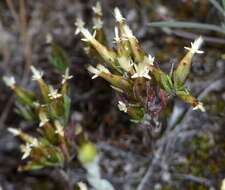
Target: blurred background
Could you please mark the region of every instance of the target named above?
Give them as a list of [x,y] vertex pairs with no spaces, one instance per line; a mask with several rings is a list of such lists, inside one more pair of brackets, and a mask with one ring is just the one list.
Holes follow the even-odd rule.
[[[170,127],[168,135],[162,134],[154,138],[146,135],[146,129],[130,122],[128,117],[117,110],[116,96],[111,88],[101,79],[92,80],[85,68],[86,65],[94,62],[84,52],[82,43],[79,36],[74,35],[75,28],[74,23],[77,17],[81,17],[90,27],[92,18],[92,6],[97,3],[93,0],[0,0],[0,75],[14,75],[17,82],[25,87],[36,91],[36,86],[32,83],[29,68],[31,63],[45,72],[45,80],[55,84],[60,80],[52,66],[48,64],[49,48],[46,44],[46,35],[51,34],[56,42],[66,50],[70,63],[71,74],[75,75],[71,82],[72,90],[71,94],[72,102],[72,119],[77,117],[84,118],[82,123],[90,138],[97,146],[101,154],[101,161],[102,175],[112,183],[117,190],[130,190],[137,189],[144,180],[148,179],[149,189],[164,190],[220,190],[221,182],[225,177],[225,135],[224,131],[225,117],[225,9],[225,2],[213,0],[106,0],[99,1],[103,8],[105,29],[108,39],[112,41],[114,34],[114,18],[113,11],[114,7],[119,7],[145,50],[155,56],[160,67],[165,71],[169,72],[173,63],[177,63],[185,53],[184,46],[188,46],[197,36],[202,35],[206,41],[202,48],[206,53],[196,57],[193,62],[192,71],[187,84],[195,96],[200,98],[206,106],[206,113],[192,111],[190,107],[177,100],[172,101],[168,107],[167,116],[162,119],[164,128]],[[19,148],[20,142],[7,131],[7,127],[15,127],[32,132],[36,126],[30,126],[21,119],[14,111],[14,98],[11,92],[0,79],[0,190],[37,190],[64,189],[63,181],[54,170],[48,169],[32,172],[17,172],[17,166],[22,163]],[[74,170],[69,172],[72,179],[77,182],[85,178],[83,169],[74,165]],[[172,24],[170,21],[180,21]]]

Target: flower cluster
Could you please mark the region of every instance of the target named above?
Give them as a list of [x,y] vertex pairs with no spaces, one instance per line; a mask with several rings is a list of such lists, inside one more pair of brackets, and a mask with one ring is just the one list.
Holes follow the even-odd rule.
[[93,75],[92,79],[100,77],[109,82],[111,86],[119,94],[118,106],[119,110],[127,113],[134,121],[142,123],[146,122],[146,118],[153,118],[158,116],[163,111],[170,97],[177,96],[185,102],[193,106],[193,110],[198,110],[205,111],[202,103],[192,96],[189,91],[185,88],[184,84],[190,72],[192,57],[193,59],[194,54],[200,54],[204,52],[199,49],[204,39],[200,37],[191,43],[191,47],[185,47],[188,51],[181,61],[177,65],[177,66],[170,75],[160,69],[155,62],[155,57],[145,52],[141,47],[139,42],[126,22],[119,9],[115,7],[114,14],[116,20],[115,27],[115,36],[113,42],[113,49],[110,49],[106,42],[104,30],[103,31],[102,11],[94,11],[94,17],[98,17],[101,27],[94,21],[93,32],[91,32],[85,27],[85,23],[79,18],[75,24],[76,26],[76,34],[81,33],[83,37],[82,40],[87,44],[85,49],[93,58],[97,56],[97,61],[102,63],[95,67],[91,65],[86,69]]
[[73,77],[69,75],[69,69],[67,68],[63,76],[61,85],[59,90],[54,88],[46,83],[42,78],[44,73],[38,70],[33,66],[31,66],[32,76],[32,80],[36,81],[39,87],[41,93],[40,97],[34,93],[23,88],[17,85],[15,80],[13,76],[3,78],[7,86],[9,86],[15,93],[17,101],[17,113],[24,117],[27,120],[38,124],[39,126],[38,130],[40,134],[39,137],[33,137],[26,133],[18,129],[14,128],[9,128],[9,132],[10,132],[16,136],[18,136],[26,143],[21,146],[21,150],[23,154],[21,159],[26,159],[29,157],[31,161],[24,166],[19,169],[27,170],[40,168],[48,166],[62,166],[65,161],[70,159],[69,143],[64,133],[65,129],[68,125],[68,120],[70,109],[70,99],[68,95],[69,91],[68,83],[67,81]]

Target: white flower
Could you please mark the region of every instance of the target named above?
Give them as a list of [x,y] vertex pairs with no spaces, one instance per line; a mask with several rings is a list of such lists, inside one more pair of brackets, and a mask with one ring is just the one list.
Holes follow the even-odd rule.
[[199,102],[198,105],[193,108],[193,110],[199,110],[203,112],[205,112],[206,111],[204,107],[202,102]]
[[13,88],[14,88],[15,84],[16,84],[15,79],[13,76],[5,76],[4,75],[3,80],[8,87]]
[[60,123],[59,121],[55,121],[54,123],[56,128],[55,133],[61,135],[59,136],[64,136],[64,131],[63,127]]
[[30,156],[32,149],[32,148],[29,143],[24,144],[26,145],[21,145],[21,151],[23,154],[21,159],[23,160]]
[[124,25],[123,27],[124,31],[124,37],[128,39],[133,39],[131,38],[136,39],[136,38],[133,34],[133,33],[131,29],[130,29],[128,25]]
[[15,128],[7,128],[9,129],[7,130],[15,136],[17,136],[21,134],[21,130],[19,130]]
[[75,26],[77,26],[75,33],[75,35],[80,34],[78,33],[82,33],[82,35],[86,38],[80,40],[85,41],[86,41],[88,42],[94,40],[96,33],[95,31],[93,35],[85,28],[84,27],[84,22],[80,19],[78,18],[76,22],[75,21]]
[[43,72],[38,70],[33,66],[30,67],[33,74],[32,76],[32,80],[40,80],[43,76]]
[[39,143],[37,138],[32,138],[32,142],[30,142],[30,146],[33,147],[38,147],[39,145]]
[[194,43],[191,43],[191,48],[189,47],[183,47],[188,50],[193,54],[198,53],[196,54],[201,54],[205,52],[200,50],[199,49],[203,42],[203,38],[201,36],[195,40]]
[[28,141],[25,145],[21,145],[21,150],[23,154],[21,159],[23,159],[21,160],[25,159],[30,156],[32,149],[32,147],[37,147],[39,144],[37,139],[35,138],[33,138],[31,143],[29,142],[28,144]]
[[221,187],[221,190],[225,190],[225,179],[223,179]]
[[62,94],[58,93],[58,90],[53,88],[52,86],[49,86],[49,89],[50,91],[48,95],[50,99],[56,99],[62,96]]
[[124,56],[120,57],[119,56],[118,61],[119,63],[122,68],[127,72],[129,72],[132,68],[134,64],[135,63],[131,62],[133,61]]
[[149,62],[147,62],[151,65],[154,65],[155,57],[154,57],[149,54],[148,57]]
[[62,84],[63,84],[68,80],[74,77],[71,75],[69,75],[69,68],[67,68],[64,75],[61,76],[63,77]]
[[122,15],[119,9],[119,8],[116,7],[114,10],[114,14],[117,22],[122,23],[125,19]]
[[76,28],[77,26],[75,33],[75,35],[79,34],[84,27],[85,24],[82,19],[78,18],[75,23]]
[[97,78],[101,73],[105,73],[110,74],[110,72],[107,68],[102,65],[98,64],[96,68],[92,66],[89,66],[87,69],[89,72],[94,74],[95,75],[91,78],[93,79]]
[[144,78],[151,79],[150,75],[149,74],[149,70],[150,70],[148,65],[144,62],[144,61],[140,63],[137,65],[138,64],[134,64],[135,71],[137,71],[130,77],[133,78]]
[[92,7],[92,9],[94,12],[96,14],[100,16],[102,16],[102,8],[99,2],[97,2],[95,6]]
[[49,119],[47,117],[46,113],[42,111],[40,112],[39,113],[39,117],[40,121],[39,126],[40,127],[44,126],[48,121],[49,123]]
[[93,28],[96,29],[101,29],[103,26],[103,21],[99,18],[93,18],[93,24],[94,24]]
[[126,113],[127,111],[127,107],[125,103],[121,101],[118,102],[118,107],[120,111],[122,111]]

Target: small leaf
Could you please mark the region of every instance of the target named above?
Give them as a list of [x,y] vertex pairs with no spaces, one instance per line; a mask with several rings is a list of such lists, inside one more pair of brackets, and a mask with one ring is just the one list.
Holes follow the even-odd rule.
[[180,62],[175,70],[173,74],[173,79],[176,89],[179,86],[183,85],[185,82],[190,72],[191,66],[191,62],[193,54],[190,52],[188,52]]
[[160,69],[153,66],[151,68],[151,75],[153,75],[156,81],[161,87],[163,89],[168,93],[172,93],[173,89],[173,84],[170,76],[166,74],[161,70]]
[[67,53],[59,46],[55,43],[52,43],[52,50],[51,55],[49,59],[50,59],[50,63],[59,71],[61,72],[65,72],[66,69],[69,65],[69,61]]

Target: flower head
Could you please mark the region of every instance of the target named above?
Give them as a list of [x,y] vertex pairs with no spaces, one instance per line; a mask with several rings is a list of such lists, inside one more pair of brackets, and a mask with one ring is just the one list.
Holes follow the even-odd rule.
[[199,49],[203,42],[203,38],[201,36],[195,40],[194,43],[191,43],[191,47],[185,47],[185,49],[189,50],[192,54],[196,54],[194,53],[201,54],[205,52],[200,50]]
[[93,12],[98,15],[101,16],[102,16],[102,8],[99,2],[97,2],[95,6],[92,7]]
[[116,7],[114,10],[114,15],[116,19],[117,22],[122,23],[125,19],[122,15],[119,9],[119,8]]
[[69,75],[69,68],[67,68],[64,75],[61,76],[63,77],[62,84],[63,84],[68,80],[72,79],[74,77],[71,75]]
[[96,68],[90,65],[87,69],[89,72],[94,74],[95,75],[91,78],[93,79],[97,78],[101,73],[105,73],[110,74],[110,72],[107,68],[102,65],[98,64]]
[[124,37],[128,39],[136,39],[136,37],[134,36],[132,31],[128,25],[124,25],[123,30],[124,28]]
[[40,80],[43,76],[43,72],[38,70],[33,66],[30,67],[33,74],[32,76],[32,80]]
[[56,128],[55,133],[61,135],[59,136],[64,136],[64,131],[63,127],[60,123],[59,121],[55,121],[54,123]]
[[15,78],[12,76],[5,76],[4,75],[3,80],[8,87],[13,88],[15,87],[16,81],[15,83]]
[[76,22],[75,21],[75,26],[77,26],[75,33],[75,35],[80,34],[78,33],[83,33],[81,34],[85,37],[81,40],[84,41],[88,42],[94,40],[96,33],[94,32],[93,36],[89,31],[88,29],[84,28],[84,22],[80,19],[78,18]]
[[121,101],[118,102],[118,107],[120,111],[122,111],[126,113],[127,111],[127,107],[125,103]]
[[32,149],[32,148],[29,143],[24,144],[26,145],[21,145],[20,149],[21,147],[21,151],[23,154],[21,159],[23,160],[30,156]]
[[99,18],[94,18],[93,21],[94,25],[93,28],[96,29],[101,29],[103,26],[103,21]]
[[82,19],[78,18],[75,23],[76,28],[77,26],[75,33],[75,35],[79,34],[84,27],[85,24]]
[[40,112],[39,113],[39,117],[40,121],[39,126],[40,127],[44,126],[48,121],[49,123],[49,119],[47,117],[46,113],[42,111]]
[[150,65],[154,65],[155,57],[153,57],[153,56],[149,54],[148,57],[149,62],[148,60],[148,62]]
[[58,90],[53,88],[52,86],[49,86],[49,89],[50,91],[48,95],[50,99],[56,99],[61,97],[63,95],[59,93],[58,94]]
[[128,58],[124,56],[120,57],[119,56],[118,61],[119,63],[122,68],[127,72],[129,72],[132,68],[134,64],[135,63],[131,62],[133,61]]
[[203,112],[205,112],[206,111],[204,107],[202,102],[200,102],[192,109],[195,110],[199,110]]
[[145,62],[145,61],[142,62],[137,65],[138,64],[134,64],[135,71],[137,71],[130,77],[133,78],[144,78],[151,79],[151,78],[149,74],[149,69],[150,71],[149,67]]

